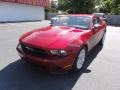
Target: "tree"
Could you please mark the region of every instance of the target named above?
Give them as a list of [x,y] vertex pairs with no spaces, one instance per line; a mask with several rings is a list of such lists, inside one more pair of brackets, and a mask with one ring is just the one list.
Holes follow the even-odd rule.
[[112,0],[112,6],[111,4],[112,8],[111,13],[118,14],[120,14],[120,0]]
[[58,5],[58,9],[63,10],[69,10],[69,13],[92,13],[93,9],[94,11],[95,4],[95,0],[58,0],[59,4]]
[[99,11],[101,12],[108,13],[116,14],[120,14],[120,0],[100,0],[99,5],[98,3],[99,7]]
[[111,3],[112,5],[112,0],[101,0],[100,4],[99,2],[100,6],[100,10],[99,8],[100,12],[106,13],[110,13],[112,8]]
[[50,4],[50,7],[48,9],[49,12],[57,12],[57,5],[56,1],[54,1],[52,0]]

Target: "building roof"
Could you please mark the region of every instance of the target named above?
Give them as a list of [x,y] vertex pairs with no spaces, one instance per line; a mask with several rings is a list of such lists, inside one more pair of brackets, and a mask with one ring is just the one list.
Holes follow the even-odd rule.
[[0,0],[0,1],[9,2],[17,3],[24,4],[35,5],[39,6],[48,7],[49,5],[49,0]]

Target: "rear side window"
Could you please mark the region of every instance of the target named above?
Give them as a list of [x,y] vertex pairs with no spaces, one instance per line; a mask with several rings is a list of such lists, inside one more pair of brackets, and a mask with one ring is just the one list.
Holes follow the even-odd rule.
[[98,24],[102,23],[101,22],[100,18],[96,17],[93,19],[93,25]]

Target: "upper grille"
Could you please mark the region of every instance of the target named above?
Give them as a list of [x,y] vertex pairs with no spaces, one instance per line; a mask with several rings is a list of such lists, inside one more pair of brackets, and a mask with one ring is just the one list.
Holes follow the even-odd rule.
[[23,50],[25,54],[34,56],[38,57],[45,58],[49,55],[48,54],[45,50],[33,47],[22,44],[21,45]]

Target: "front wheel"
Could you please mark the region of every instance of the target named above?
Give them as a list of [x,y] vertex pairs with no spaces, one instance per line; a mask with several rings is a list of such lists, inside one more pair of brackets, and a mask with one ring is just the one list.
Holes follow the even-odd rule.
[[82,68],[85,61],[86,53],[86,48],[82,48],[79,53],[73,65],[73,71],[78,71]]

